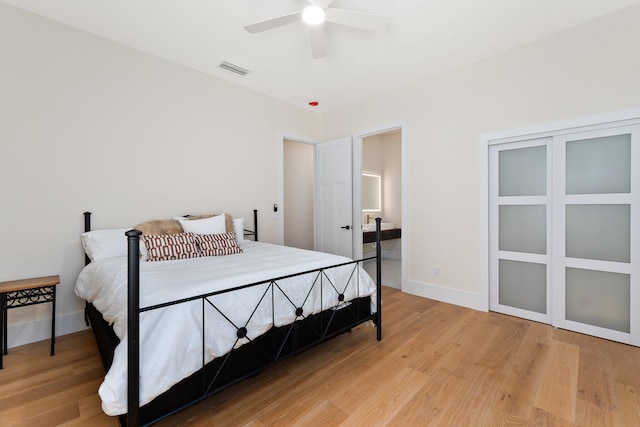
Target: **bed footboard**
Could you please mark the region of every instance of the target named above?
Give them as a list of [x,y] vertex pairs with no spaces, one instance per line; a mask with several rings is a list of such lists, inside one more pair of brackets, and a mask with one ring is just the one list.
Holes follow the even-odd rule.
[[[245,374],[229,380],[219,378],[222,366],[211,367],[203,362],[203,383],[208,385],[203,388],[203,393],[184,405],[182,409],[220,391],[228,386],[245,378],[254,375],[279,360],[325,341],[371,319],[377,327],[376,338],[381,341],[382,318],[381,313],[381,250],[380,239],[381,235],[380,218],[376,218],[376,308],[375,314],[369,310],[365,316],[359,315],[361,304],[355,304],[356,313],[352,322],[335,330],[331,330],[332,321],[338,311],[345,313],[353,309],[349,304],[344,304],[345,308],[328,314],[324,311],[308,317],[305,325],[317,323],[318,336],[305,342],[291,342],[299,336],[292,332],[296,322],[288,327],[274,327],[270,332],[270,337],[274,339],[267,347],[271,347],[272,353],[264,354],[265,362],[249,368]],[[278,284],[282,280],[295,276],[313,273],[318,275],[315,280],[322,281],[326,274],[325,270],[351,264],[355,267],[351,277],[359,269],[359,263],[373,259],[370,258],[343,264],[250,284],[188,299],[141,309],[139,305],[139,258],[139,243],[141,232],[137,230],[131,230],[126,233],[128,242],[128,409],[126,420],[127,426],[137,426],[141,424],[139,397],[140,357],[139,338],[139,319],[142,312],[150,311],[175,304],[185,303],[192,300],[203,299],[203,308],[206,302],[215,307],[209,299],[217,295],[261,285],[269,284],[265,295],[269,292],[273,293],[276,288],[282,291]],[[233,325],[237,328],[237,339],[248,338],[246,327]],[[219,357],[223,366],[228,362],[229,356]],[[142,421],[143,424],[159,421],[159,419],[148,420],[146,416]],[[296,308],[296,315],[303,316],[302,308]],[[344,295],[340,293],[337,300],[345,303]],[[259,343],[256,338],[252,344]],[[171,415],[172,411],[161,418]],[[333,288],[338,291],[332,283]],[[232,349],[231,353],[237,350]]]
[[[128,316],[127,323],[128,391],[127,414],[120,417],[122,425],[133,426],[152,424],[221,391],[231,385],[256,374],[280,360],[335,337],[364,322],[371,321],[375,324],[377,341],[382,339],[381,262],[380,228],[381,218],[376,218],[376,256],[329,267],[299,273],[241,286],[234,288],[150,307],[140,308],[139,292],[140,280],[140,230],[126,231],[128,250]],[[202,368],[191,376],[180,382],[152,402],[140,407],[140,317],[142,313],[177,304],[187,303],[195,300],[202,300],[204,320],[204,306],[210,306],[216,310],[237,329],[237,337],[246,343],[232,349],[229,353],[205,363],[203,352]],[[250,340],[243,325],[234,325],[216,305],[214,299],[219,295],[258,286],[265,290],[262,298],[273,301],[275,292],[282,292],[297,314],[293,323],[279,326],[274,323],[269,332]],[[301,306],[297,308],[280,287],[280,283],[291,277],[307,275],[313,279],[312,289],[319,282],[320,292],[320,310],[314,314],[303,313]],[[359,297],[359,264],[376,259],[376,310],[371,310],[371,297]],[[347,297],[344,290],[332,283],[329,270],[335,268],[353,268],[344,289],[351,284],[356,287],[356,297]],[[323,289],[329,289],[333,298],[339,301],[336,306],[324,306]],[[254,231],[257,236],[257,216],[254,210]],[[85,229],[90,228],[85,213]],[[205,331],[203,329],[203,351]]]

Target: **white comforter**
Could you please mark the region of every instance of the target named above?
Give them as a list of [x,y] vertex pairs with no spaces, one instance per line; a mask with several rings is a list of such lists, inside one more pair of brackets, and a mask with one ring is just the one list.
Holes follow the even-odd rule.
[[[253,339],[273,327],[292,323],[296,319],[295,308],[303,307],[305,317],[338,304],[338,294],[333,287],[345,295],[345,300],[375,294],[376,288],[370,277],[360,268],[343,289],[353,271],[353,265],[327,270],[333,286],[326,278],[322,282],[322,303],[319,283],[310,292],[316,273],[279,281],[274,288],[275,314],[271,309],[271,289],[253,313],[256,306],[267,290],[268,284],[244,289],[209,299],[229,320],[225,318],[208,303],[204,304],[206,361],[225,354],[233,348],[248,342],[246,338],[237,340],[237,327],[246,327],[248,337]],[[242,254],[173,261],[140,263],[140,306],[145,307],[323,267],[349,262],[347,258],[316,252],[263,243],[245,241]],[[142,313],[140,319],[140,404],[144,405],[179,381],[202,367],[202,300],[190,302]],[[112,365],[99,389],[103,409],[109,416],[127,413],[127,339],[127,259],[120,257],[94,261],[82,270],[76,284],[76,294],[94,305],[112,325],[121,342],[116,348]],[[373,311],[375,311],[375,298],[371,298]],[[281,288],[289,298],[284,297]]]

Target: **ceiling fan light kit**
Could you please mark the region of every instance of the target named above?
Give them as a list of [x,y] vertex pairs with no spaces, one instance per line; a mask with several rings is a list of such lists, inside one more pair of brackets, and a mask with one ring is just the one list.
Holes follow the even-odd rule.
[[351,10],[339,9],[330,7],[334,0],[308,0],[309,4],[303,10],[285,15],[271,18],[252,24],[244,26],[244,29],[253,34],[265,31],[289,24],[301,20],[308,25],[310,31],[312,56],[314,59],[326,56],[326,50],[323,23],[328,22],[363,30],[372,31],[379,31],[385,29],[388,23],[388,17]]
[[324,22],[325,18],[325,10],[317,6],[312,5],[305,8],[302,13],[302,18],[305,23],[309,25],[318,25]]

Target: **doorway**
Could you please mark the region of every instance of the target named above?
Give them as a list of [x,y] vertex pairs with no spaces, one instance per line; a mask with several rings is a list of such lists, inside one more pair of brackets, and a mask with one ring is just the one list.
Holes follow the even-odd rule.
[[[401,133],[400,129],[368,136],[362,139],[362,153],[361,194],[360,207],[363,235],[362,253],[364,258],[375,256],[376,250],[376,243],[370,242],[369,231],[375,223],[375,218],[380,217],[385,231],[381,244],[382,262],[382,280],[385,286],[401,289],[402,277],[401,271],[402,249],[402,190]],[[367,261],[364,268],[372,275],[376,274],[374,261]]]
[[283,245],[310,250],[314,250],[314,148],[312,144],[284,138],[283,143],[283,196],[282,200],[283,232]]
[[[357,133],[354,137],[354,199],[355,213],[354,228],[362,231],[354,234],[354,258],[361,259],[375,255],[375,244],[370,243],[366,231],[371,228],[376,217],[381,217],[384,232],[381,250],[382,254],[382,285],[403,289],[403,283],[407,283],[407,266],[406,253],[409,236],[409,225],[407,219],[407,126],[404,120],[389,125]],[[375,262],[369,262],[364,265],[370,275],[375,276]],[[379,198],[371,195],[372,187]],[[379,189],[370,183],[379,182]]]
[[[352,142],[352,154],[348,167],[351,171],[352,177],[352,191],[351,202],[343,203],[350,212],[350,221],[338,224],[340,229],[344,229],[344,224],[348,224],[353,248],[351,258],[356,259],[363,259],[363,236],[362,227],[366,220],[366,215],[362,215],[361,205],[362,201],[362,182],[363,142],[365,138],[393,134],[399,139],[399,147],[394,155],[400,157],[400,167],[399,178],[396,174],[393,197],[388,199],[389,203],[400,204],[400,213],[385,224],[393,223],[395,227],[400,228],[402,237],[396,242],[396,246],[385,244],[385,246],[392,246],[393,251],[382,253],[399,259],[400,281],[397,280],[398,261],[388,269],[383,266],[383,272],[396,270],[394,286],[401,288],[407,281],[407,251],[409,236],[409,227],[407,211],[407,124],[405,119],[391,123],[355,133],[352,138],[345,138]],[[292,142],[299,148],[304,146],[311,147],[313,151],[313,170],[309,167],[309,173],[317,176],[317,151],[318,141],[279,134],[280,148],[279,158],[280,168],[278,202],[283,208],[279,211],[284,213],[274,214],[273,218],[278,221],[279,244],[285,244],[285,228],[290,227],[304,226],[306,230],[316,231],[319,220],[317,201],[316,179],[314,175],[314,189],[310,190],[306,186],[308,193],[313,201],[313,215],[296,213],[287,213],[292,200],[297,200],[294,192],[285,197],[285,181],[296,180],[296,175],[290,173],[286,179],[284,169],[288,167],[285,158],[285,140]],[[317,234],[314,233],[314,249],[318,250]],[[299,223],[294,225],[286,224],[289,222]],[[395,250],[396,254],[389,254]],[[398,179],[400,184],[398,189]]]

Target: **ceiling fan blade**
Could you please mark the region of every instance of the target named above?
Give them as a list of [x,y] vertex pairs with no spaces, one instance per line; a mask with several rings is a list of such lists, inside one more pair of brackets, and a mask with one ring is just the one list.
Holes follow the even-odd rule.
[[244,29],[249,32],[253,34],[269,30],[274,28],[292,23],[300,20],[303,12],[296,12],[289,14],[269,19],[245,26]]
[[313,5],[317,6],[323,9],[325,9],[331,5],[334,1],[335,0],[309,0],[309,2]]
[[326,45],[326,41],[324,33],[324,27],[321,23],[321,25],[309,26],[312,56],[315,59],[321,58],[326,56],[327,52]]
[[389,24],[389,18],[384,16],[349,10],[334,8],[329,8],[325,10],[326,17],[326,21],[333,23],[371,31],[376,31],[383,30]]

